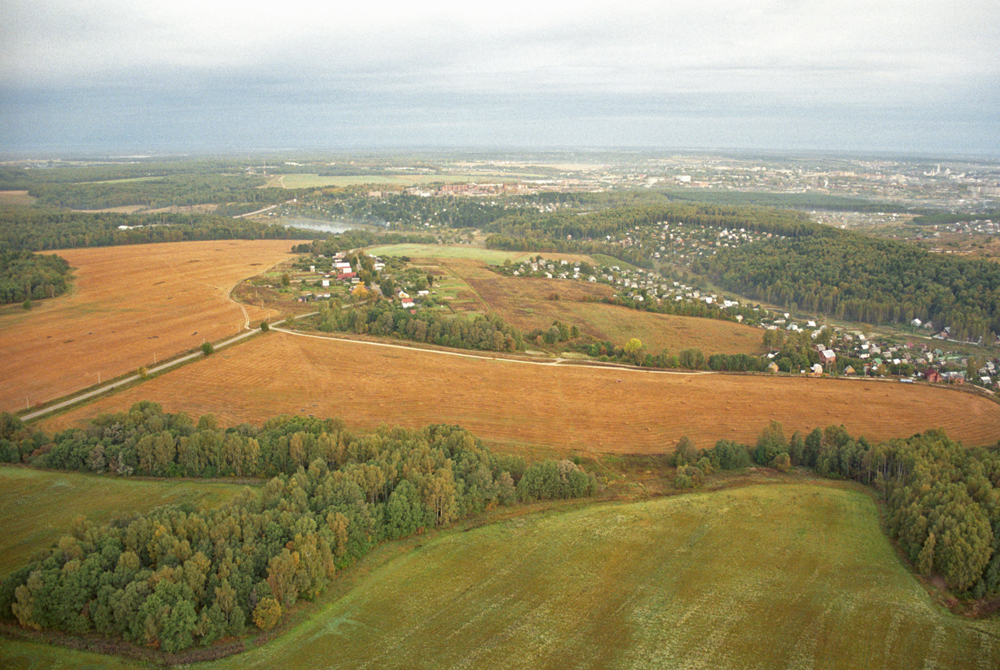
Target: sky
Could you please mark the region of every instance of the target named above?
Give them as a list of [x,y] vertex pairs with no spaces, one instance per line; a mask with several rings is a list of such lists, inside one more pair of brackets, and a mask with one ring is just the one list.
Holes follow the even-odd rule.
[[872,152],[1000,157],[1000,4],[993,0],[964,0],[954,3],[924,0],[732,0],[600,2],[424,2],[257,0],[4,0],[0,33],[0,155],[64,152],[202,152],[294,149],[517,148],[594,148],[713,149]]

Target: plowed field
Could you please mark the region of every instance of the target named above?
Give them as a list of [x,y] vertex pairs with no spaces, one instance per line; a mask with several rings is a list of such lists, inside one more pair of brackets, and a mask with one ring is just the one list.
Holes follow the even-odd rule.
[[687,435],[700,447],[711,447],[720,437],[751,443],[770,420],[780,421],[787,432],[843,424],[851,434],[877,441],[943,427],[951,437],[969,445],[995,444],[1000,437],[1000,405],[969,394],[927,386],[845,380],[704,374],[677,374],[639,370],[546,365],[476,358],[274,332],[46,422],[47,429],[69,426],[102,412],[119,411],[144,398],[161,403],[167,412],[185,411],[194,417],[214,412],[222,424],[257,423],[280,413],[341,418],[357,429],[371,429],[383,424],[419,427],[432,423],[460,424],[488,442],[545,446],[560,452],[629,453],[663,453],[671,450],[681,436]]
[[[246,322],[240,306],[229,300],[229,292],[238,281],[262,272],[286,257],[295,242],[287,240],[260,241],[213,241],[79,249],[56,252],[70,263],[76,280],[70,294],[51,300],[37,301],[30,312],[13,305],[0,312],[0,411],[19,410],[97,384],[99,373],[103,381],[153,363],[155,354],[159,362],[209,341],[237,334]],[[250,321],[257,321],[275,312],[246,306]]]

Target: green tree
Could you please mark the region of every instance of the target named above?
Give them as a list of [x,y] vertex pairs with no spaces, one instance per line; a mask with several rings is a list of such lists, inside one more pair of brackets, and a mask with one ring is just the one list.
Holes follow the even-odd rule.
[[624,348],[625,353],[636,365],[640,364],[644,357],[643,343],[637,338],[631,338],[626,344]]

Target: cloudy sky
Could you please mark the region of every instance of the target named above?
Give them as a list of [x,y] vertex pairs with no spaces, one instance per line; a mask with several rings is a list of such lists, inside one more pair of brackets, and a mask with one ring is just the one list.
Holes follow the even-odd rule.
[[0,34],[0,154],[87,151],[190,152],[226,150],[446,147],[619,147],[869,151],[1000,156],[1000,4],[993,0],[835,0],[636,0],[632,2],[424,2],[257,0],[4,0]]

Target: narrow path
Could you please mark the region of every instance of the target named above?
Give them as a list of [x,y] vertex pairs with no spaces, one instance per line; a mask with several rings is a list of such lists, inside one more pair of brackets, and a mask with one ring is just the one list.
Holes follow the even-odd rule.
[[488,353],[470,353],[433,349],[382,342],[355,339],[333,335],[317,335],[275,327],[279,324],[273,324],[271,330],[293,336],[397,349],[408,351],[440,355],[529,365],[596,368],[616,370],[623,372],[638,372],[652,374],[682,375],[686,376],[695,375],[719,374],[713,371],[677,371],[653,369],[590,361],[585,362],[561,358],[537,360],[499,356]]
[[[112,390],[135,382],[140,380],[140,375],[136,373],[100,386],[91,390],[21,416],[22,421],[30,421],[90,399]],[[196,351],[148,369],[147,376],[163,372],[207,355],[201,351]],[[213,345],[214,350],[218,350],[238,343],[259,333],[257,329],[248,331]],[[299,316],[303,317],[314,316],[316,312]],[[274,325],[278,325],[285,322],[281,320]]]

